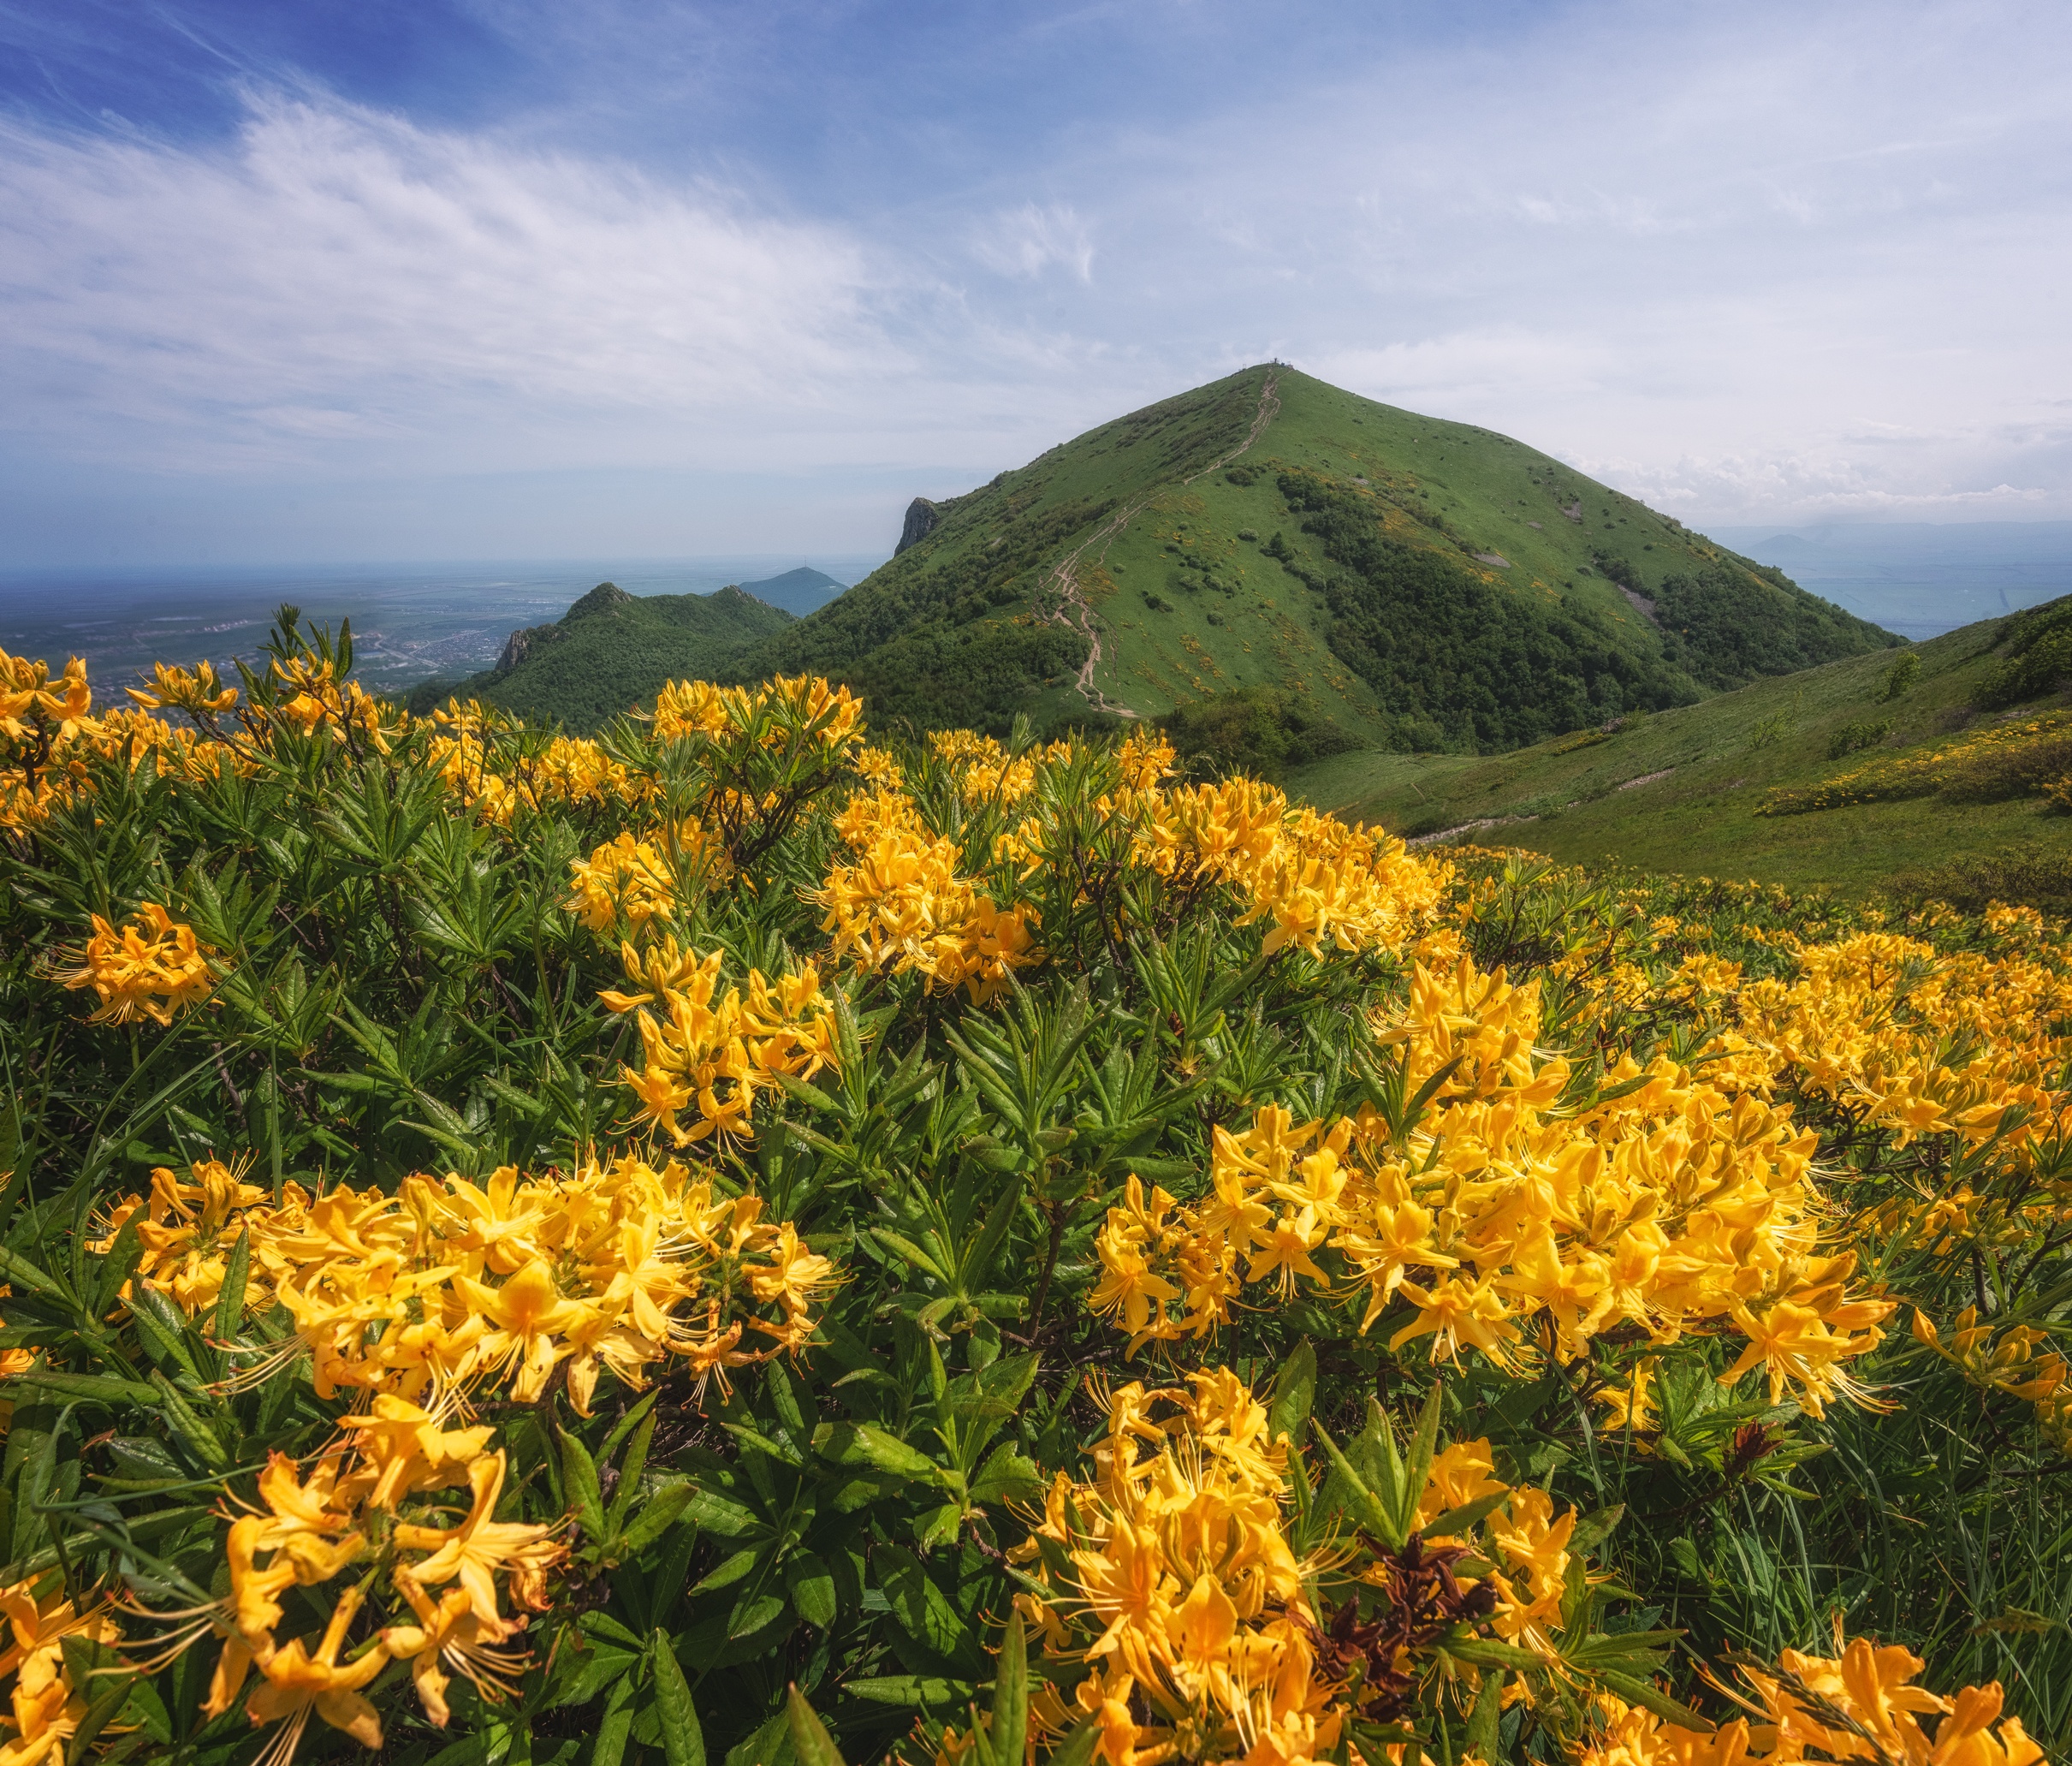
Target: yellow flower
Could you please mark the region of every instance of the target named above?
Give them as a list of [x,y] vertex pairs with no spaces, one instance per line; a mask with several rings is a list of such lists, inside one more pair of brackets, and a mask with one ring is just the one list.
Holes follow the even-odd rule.
[[192,927],[174,920],[163,905],[146,901],[119,931],[99,915],[92,915],[93,936],[86,942],[80,966],[56,977],[68,989],[93,988],[102,1002],[88,1021],[124,1023],[143,1016],[169,1026],[175,1012],[208,995],[217,978],[209,960],[213,953],[198,942]]

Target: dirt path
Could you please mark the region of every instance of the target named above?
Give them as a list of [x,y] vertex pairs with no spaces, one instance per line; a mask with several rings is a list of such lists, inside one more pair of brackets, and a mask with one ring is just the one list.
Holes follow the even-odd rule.
[[1460,835],[1493,828],[1538,820],[1537,816],[1511,816],[1507,815],[1474,820],[1446,829],[1407,839],[1404,843],[1408,848],[1417,849],[1452,840]]
[[[1095,563],[1104,564],[1109,546],[1146,505],[1142,502],[1126,504],[1101,527],[1054,565],[1046,586],[1046,594],[1055,594],[1056,603],[1045,617],[1086,636],[1090,648],[1074,685],[1090,706],[1104,714],[1134,719],[1140,715],[1128,705],[1108,699],[1095,682],[1095,674],[1106,656],[1098,621],[1080,589],[1076,570],[1081,558],[1098,547]],[[1239,445],[1182,481],[1184,485],[1226,466],[1250,449],[1262,436],[1279,411],[1276,369],[1269,368],[1262,389],[1258,407],[1247,437]]]

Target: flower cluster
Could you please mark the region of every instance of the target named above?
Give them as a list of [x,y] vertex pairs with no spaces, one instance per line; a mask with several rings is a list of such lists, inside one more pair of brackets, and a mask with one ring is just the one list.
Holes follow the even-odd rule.
[[1186,1206],[1134,1180],[1095,1241],[1103,1275],[1090,1304],[1131,1331],[1131,1345],[1205,1335],[1226,1323],[1243,1287],[1271,1281],[1280,1292],[1364,1290],[1363,1331],[1398,1300],[1412,1310],[1388,1341],[1392,1350],[1428,1335],[1434,1361],[1472,1347],[1500,1368],[1576,1359],[1593,1338],[1632,1323],[1659,1346],[1692,1329],[1731,1327],[1747,1344],[1726,1379],[1763,1366],[1775,1401],[1789,1386],[1811,1411],[1855,1388],[1841,1365],[1874,1347],[1893,1303],[1852,1293],[1853,1254],[1815,1255],[1813,1138],[1755,1099],[1661,1059],[1643,1070],[1626,1056],[1597,1103],[1558,1109],[1571,1079],[1567,1061],[1537,1051],[1538,985],[1514,988],[1463,959],[1449,974],[1418,967],[1401,1013],[1378,1026],[1380,1042],[1397,1048],[1406,1093],[1437,1085],[1427,1112],[1399,1134],[1370,1108],[1359,1119],[1299,1125],[1279,1105],[1262,1109],[1242,1134],[1215,1130],[1208,1195]]
[[8,1626],[7,1647],[0,1650],[0,1685],[11,1679],[11,1717],[2,1721],[15,1732],[0,1748],[0,1766],[31,1766],[65,1757],[66,1746],[85,1718],[98,1687],[75,1685],[64,1648],[68,1638],[92,1645],[111,1645],[118,1635],[113,1611],[105,1602],[77,1602],[66,1593],[63,1577],[56,1571],[0,1589],[0,1613]]
[[[451,1715],[446,1692],[458,1674],[492,1704],[511,1696],[531,1656],[511,1646],[531,1614],[549,1608],[547,1575],[567,1555],[551,1525],[497,1521],[495,1514],[508,1472],[505,1451],[490,1448],[491,1426],[442,1429],[436,1417],[398,1396],[378,1394],[365,1412],[341,1418],[345,1436],[317,1455],[306,1477],[295,1460],[276,1451],[258,1479],[258,1505],[242,1513],[228,1511],[228,1592],[199,1608],[145,1614],[180,1626],[155,1652],[160,1666],[207,1635],[223,1639],[202,1711],[211,1717],[230,1711],[257,1674],[243,1708],[254,1726],[281,1725],[263,1758],[290,1761],[312,1716],[370,1749],[382,1746],[383,1723],[364,1692],[394,1662],[407,1664],[424,1717],[443,1727]],[[292,1591],[299,1608],[323,1605],[319,1591],[353,1572],[353,1580],[334,1597],[322,1628],[281,1639]]]
[[324,729],[338,743],[360,738],[376,752],[388,754],[407,720],[366,693],[357,681],[338,679],[335,663],[330,658],[294,655],[275,658],[270,667],[270,678],[276,691],[270,709],[272,726],[308,736]]
[[[1569,1590],[1574,1511],[1556,1517],[1547,1495],[1497,1479],[1487,1442],[1456,1442],[1432,1457],[1415,1512],[1415,1529],[1446,1525],[1444,1537],[1412,1536],[1395,1552],[1363,1532],[1299,1555],[1292,1543],[1290,1483],[1307,1479],[1284,1438],[1271,1439],[1267,1410],[1236,1373],[1220,1367],[1190,1375],[1186,1387],[1148,1388],[1135,1382],[1102,1394],[1107,1418],[1090,1481],[1059,1474],[1048,1489],[1040,1523],[1014,1555],[1040,1590],[1015,1598],[1042,1651],[1044,1686],[1030,1701],[1031,1737],[1055,1739],[1089,1718],[1096,1727],[1095,1757],[1114,1766],[1166,1759],[1279,1766],[1336,1757],[1349,1717],[1386,1721],[1399,1713],[1441,1640],[1484,1626],[1545,1660]],[[952,1730],[937,1758],[956,1760],[971,1745]]]
[[1279,790],[1250,779],[1235,778],[1219,784],[1144,794],[1137,844],[1140,859],[1168,879],[1229,885],[1246,905],[1238,924],[1271,923],[1262,948],[1269,953],[1291,944],[1313,954],[1321,949],[1394,951],[1415,935],[1438,905],[1446,877],[1443,867],[1411,857],[1402,842],[1383,833],[1291,805]]
[[2054,1351],[2039,1357],[2036,1352],[2050,1341],[2048,1335],[2038,1327],[2016,1325],[1998,1332],[1990,1322],[1980,1323],[1975,1307],[1967,1307],[1956,1316],[1950,1341],[1945,1345],[1931,1319],[1917,1307],[1913,1313],[1912,1330],[1915,1340],[1960,1370],[1968,1382],[1986,1390],[1998,1391],[2034,1404],[2044,1435],[2072,1454],[2072,1371],[2063,1353]]
[[1000,904],[961,872],[958,843],[929,833],[911,800],[894,792],[859,794],[835,820],[835,828],[857,857],[852,863],[837,863],[810,900],[827,909],[822,929],[833,935],[832,956],[861,970],[918,971],[929,989],[964,987],[975,1002],[983,1003],[1006,987],[1010,972],[1042,960],[1036,942],[1038,918],[1029,903]]
[[804,1245],[792,1223],[765,1221],[758,1196],[725,1194],[711,1173],[627,1157],[536,1177],[504,1167],[487,1179],[408,1177],[396,1196],[340,1187],[317,1197],[290,1183],[277,1204],[214,1161],[195,1167],[183,1185],[169,1170],[155,1173],[151,1202],[131,1197],[112,1213],[102,1252],[132,1222],[146,1251],[136,1279],[167,1293],[190,1314],[221,1291],[229,1250],[247,1234],[258,1294],[288,1309],[296,1332],[285,1351],[260,1349],[238,1383],[253,1383],[306,1349],[319,1397],[346,1390],[386,1394],[439,1408],[487,1388],[531,1403],[560,1370],[575,1408],[587,1416],[601,1370],[638,1388],[652,1365],[678,1355],[699,1378],[799,1349],[812,1331],[815,1298],[834,1281],[833,1265]]
[[[1773,1668],[1742,1667],[1753,1699],[1740,1698],[1755,1721],[1740,1716],[1707,1735],[1669,1726],[1654,1713],[1606,1695],[1600,1699],[1606,1718],[1601,1735],[1581,1754],[1580,1766],[1827,1766],[1827,1763],[1864,1761],[1887,1766],[2036,1766],[2046,1757],[2016,1717],[1999,1720],[2005,1697],[1998,1683],[1963,1687],[1952,1699],[1909,1684],[1923,1669],[1924,1662],[1900,1645],[1877,1646],[1864,1638],[1845,1642],[1837,1629],[1832,1658],[1784,1650]],[[1938,1717],[1932,1737],[1921,1725],[1922,1717]]]
[[85,944],[79,964],[56,977],[69,989],[92,989],[101,1002],[90,1020],[121,1024],[145,1018],[169,1026],[175,1013],[206,996],[217,982],[210,949],[198,942],[192,926],[174,919],[163,905],[146,901],[123,927],[116,928],[98,914],[92,916],[93,933]]
[[[781,1075],[806,1079],[836,1058],[834,1009],[811,964],[770,979],[751,968],[745,988],[722,985],[721,953],[702,956],[667,937],[644,955],[627,942],[620,954],[631,991],[607,990],[599,996],[614,1012],[634,1014],[643,1046],[642,1068],[621,1066],[621,1080],[636,1093],[642,1119],[666,1131],[678,1145],[709,1136],[746,1138],[756,1099],[764,1091],[781,1089]],[[695,1109],[687,1127],[678,1117]]]
[[1797,946],[1797,981],[1756,980],[1739,990],[1735,1005],[1741,1033],[1769,1052],[1802,1091],[1822,1095],[1861,1120],[1892,1131],[1901,1146],[1917,1135],[1949,1133],[1972,1144],[1996,1139],[2011,1151],[2064,1132],[2057,1081],[2072,1055],[2072,1038],[2060,1028],[2072,1010],[2072,981],[2034,958],[1939,952],[1925,942],[1891,932],[1865,932],[1829,944]]
[[658,696],[651,720],[656,738],[667,741],[698,736],[720,738],[753,734],[766,746],[807,745],[835,754],[860,740],[863,730],[863,705],[847,690],[817,676],[776,677],[756,688],[721,687],[698,681],[666,684]]
[[[112,1250],[116,1238],[127,1227],[139,1241],[140,1258],[132,1280],[163,1293],[189,1318],[215,1306],[228,1275],[229,1258],[255,1210],[270,1202],[270,1192],[242,1180],[241,1171],[211,1157],[193,1163],[184,1183],[170,1168],[153,1168],[149,1197],[130,1196],[108,1210],[105,1236],[98,1248],[105,1252]],[[127,1284],[121,1297],[130,1298]]]
[[442,731],[429,746],[429,764],[449,790],[482,821],[508,827],[520,811],[536,813],[550,806],[615,806],[644,803],[654,794],[654,780],[627,767],[590,739],[556,734],[543,746],[520,741],[502,716],[472,700],[433,711],[432,719]]
[[573,891],[565,905],[593,932],[607,933],[622,921],[638,941],[654,921],[671,917],[678,897],[679,867],[693,877],[706,876],[725,863],[695,818],[687,818],[669,835],[643,840],[626,831],[595,848],[588,858],[570,860]]
[[140,706],[147,710],[177,709],[199,722],[214,717],[235,707],[239,698],[238,689],[221,684],[211,663],[204,660],[192,671],[181,667],[154,663],[152,681],[149,688],[126,688],[127,695]]
[[1113,1766],[1174,1754],[1184,1733],[1190,1760],[1308,1760],[1329,1753],[1345,1716],[1315,1659],[1318,1617],[1303,1582],[1319,1566],[1297,1559],[1284,1528],[1285,1443],[1268,1440],[1265,1410],[1234,1374],[1220,1370],[1195,1376],[1191,1389],[1150,1391],[1133,1383],[1107,1395],[1107,1429],[1093,1482],[1078,1483],[1060,1473],[1048,1493],[1042,1522],[1017,1554],[1046,1592],[1016,1597],[1050,1664],[1030,1712],[1032,1731],[1054,1737],[1090,1715],[1101,1729],[1097,1757]]
[[996,739],[969,731],[938,731],[928,737],[929,750],[947,767],[959,794],[968,805],[994,803],[1005,806],[1020,802],[1034,790],[1039,757],[1025,753],[1012,757]]

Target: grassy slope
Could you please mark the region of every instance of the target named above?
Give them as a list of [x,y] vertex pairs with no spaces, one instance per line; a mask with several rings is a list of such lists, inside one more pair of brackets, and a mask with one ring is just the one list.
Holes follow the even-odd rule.
[[[1378,404],[1291,370],[1255,367],[1105,425],[947,504],[935,532],[835,602],[745,657],[744,673],[811,667],[841,675],[868,695],[878,716],[1002,728],[1017,711],[1042,723],[1088,712],[1072,682],[1087,642],[1065,623],[1054,568],[1078,548],[1077,585],[1097,621],[1104,651],[1093,682],[1107,701],[1144,717],[1238,686],[1279,687],[1357,736],[1379,738],[1391,711],[1331,642],[1337,619],[1325,596],[1303,581],[1345,575],[1289,506],[1278,482],[1284,471],[1308,474],[1371,514],[1375,532],[1497,595],[1575,615],[1633,657],[1667,700],[1695,698],[1704,688],[1592,556],[1608,550],[1631,580],[1652,593],[1671,573],[1726,569],[1750,592],[1834,621],[1840,648],[1884,642],[1883,635],[1796,591],[1758,583],[1731,555],[1515,440]],[[1245,443],[1271,372],[1279,406],[1270,423],[1236,465],[1260,468],[1247,485],[1206,467]],[[1277,532],[1293,569],[1262,550]]]
[[525,658],[508,675],[488,670],[452,689],[435,684],[431,694],[442,704],[449,692],[478,699],[532,719],[556,720],[578,731],[591,731],[635,705],[650,700],[668,681],[722,675],[733,657],[752,643],[795,622],[793,615],[732,587],[709,594],[634,598],[602,585],[575,604],[559,622],[523,633],[530,641]]
[[[1607,740],[1564,752],[1572,737],[1491,758],[1369,752],[1339,755],[1296,771],[1291,788],[1320,806],[1414,835],[1487,818],[1528,817],[1463,835],[1481,844],[1524,847],[1570,862],[1612,860],[1648,869],[1799,885],[1828,883],[1855,893],[1873,889],[1897,873],[2019,846],[2037,854],[2072,856],[2072,818],[2046,814],[2035,798],[1988,805],[1926,799],[1868,804],[1791,817],[1757,817],[1754,808],[1771,786],[1806,784],[1959,728],[2006,621],[1967,627],[1915,647],[1922,668],[1915,685],[1896,702],[1880,699],[1891,655],[1861,655],[1637,720]],[[1895,728],[1880,750],[1830,760],[1829,740],[1842,724],[1887,718]],[[1627,782],[1674,769],[1643,785]]]

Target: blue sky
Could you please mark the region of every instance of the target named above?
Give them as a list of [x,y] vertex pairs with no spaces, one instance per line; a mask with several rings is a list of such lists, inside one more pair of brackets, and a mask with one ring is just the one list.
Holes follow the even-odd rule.
[[1235,4],[1190,0],[1074,5],[377,0],[138,4],[0,0],[0,564],[820,551],[888,544],[908,496],[953,493],[1116,413],[1270,355],[1392,402],[1505,430],[1697,524],[2072,517],[2072,360],[2063,316],[2072,227],[2072,16],[2059,4]]

